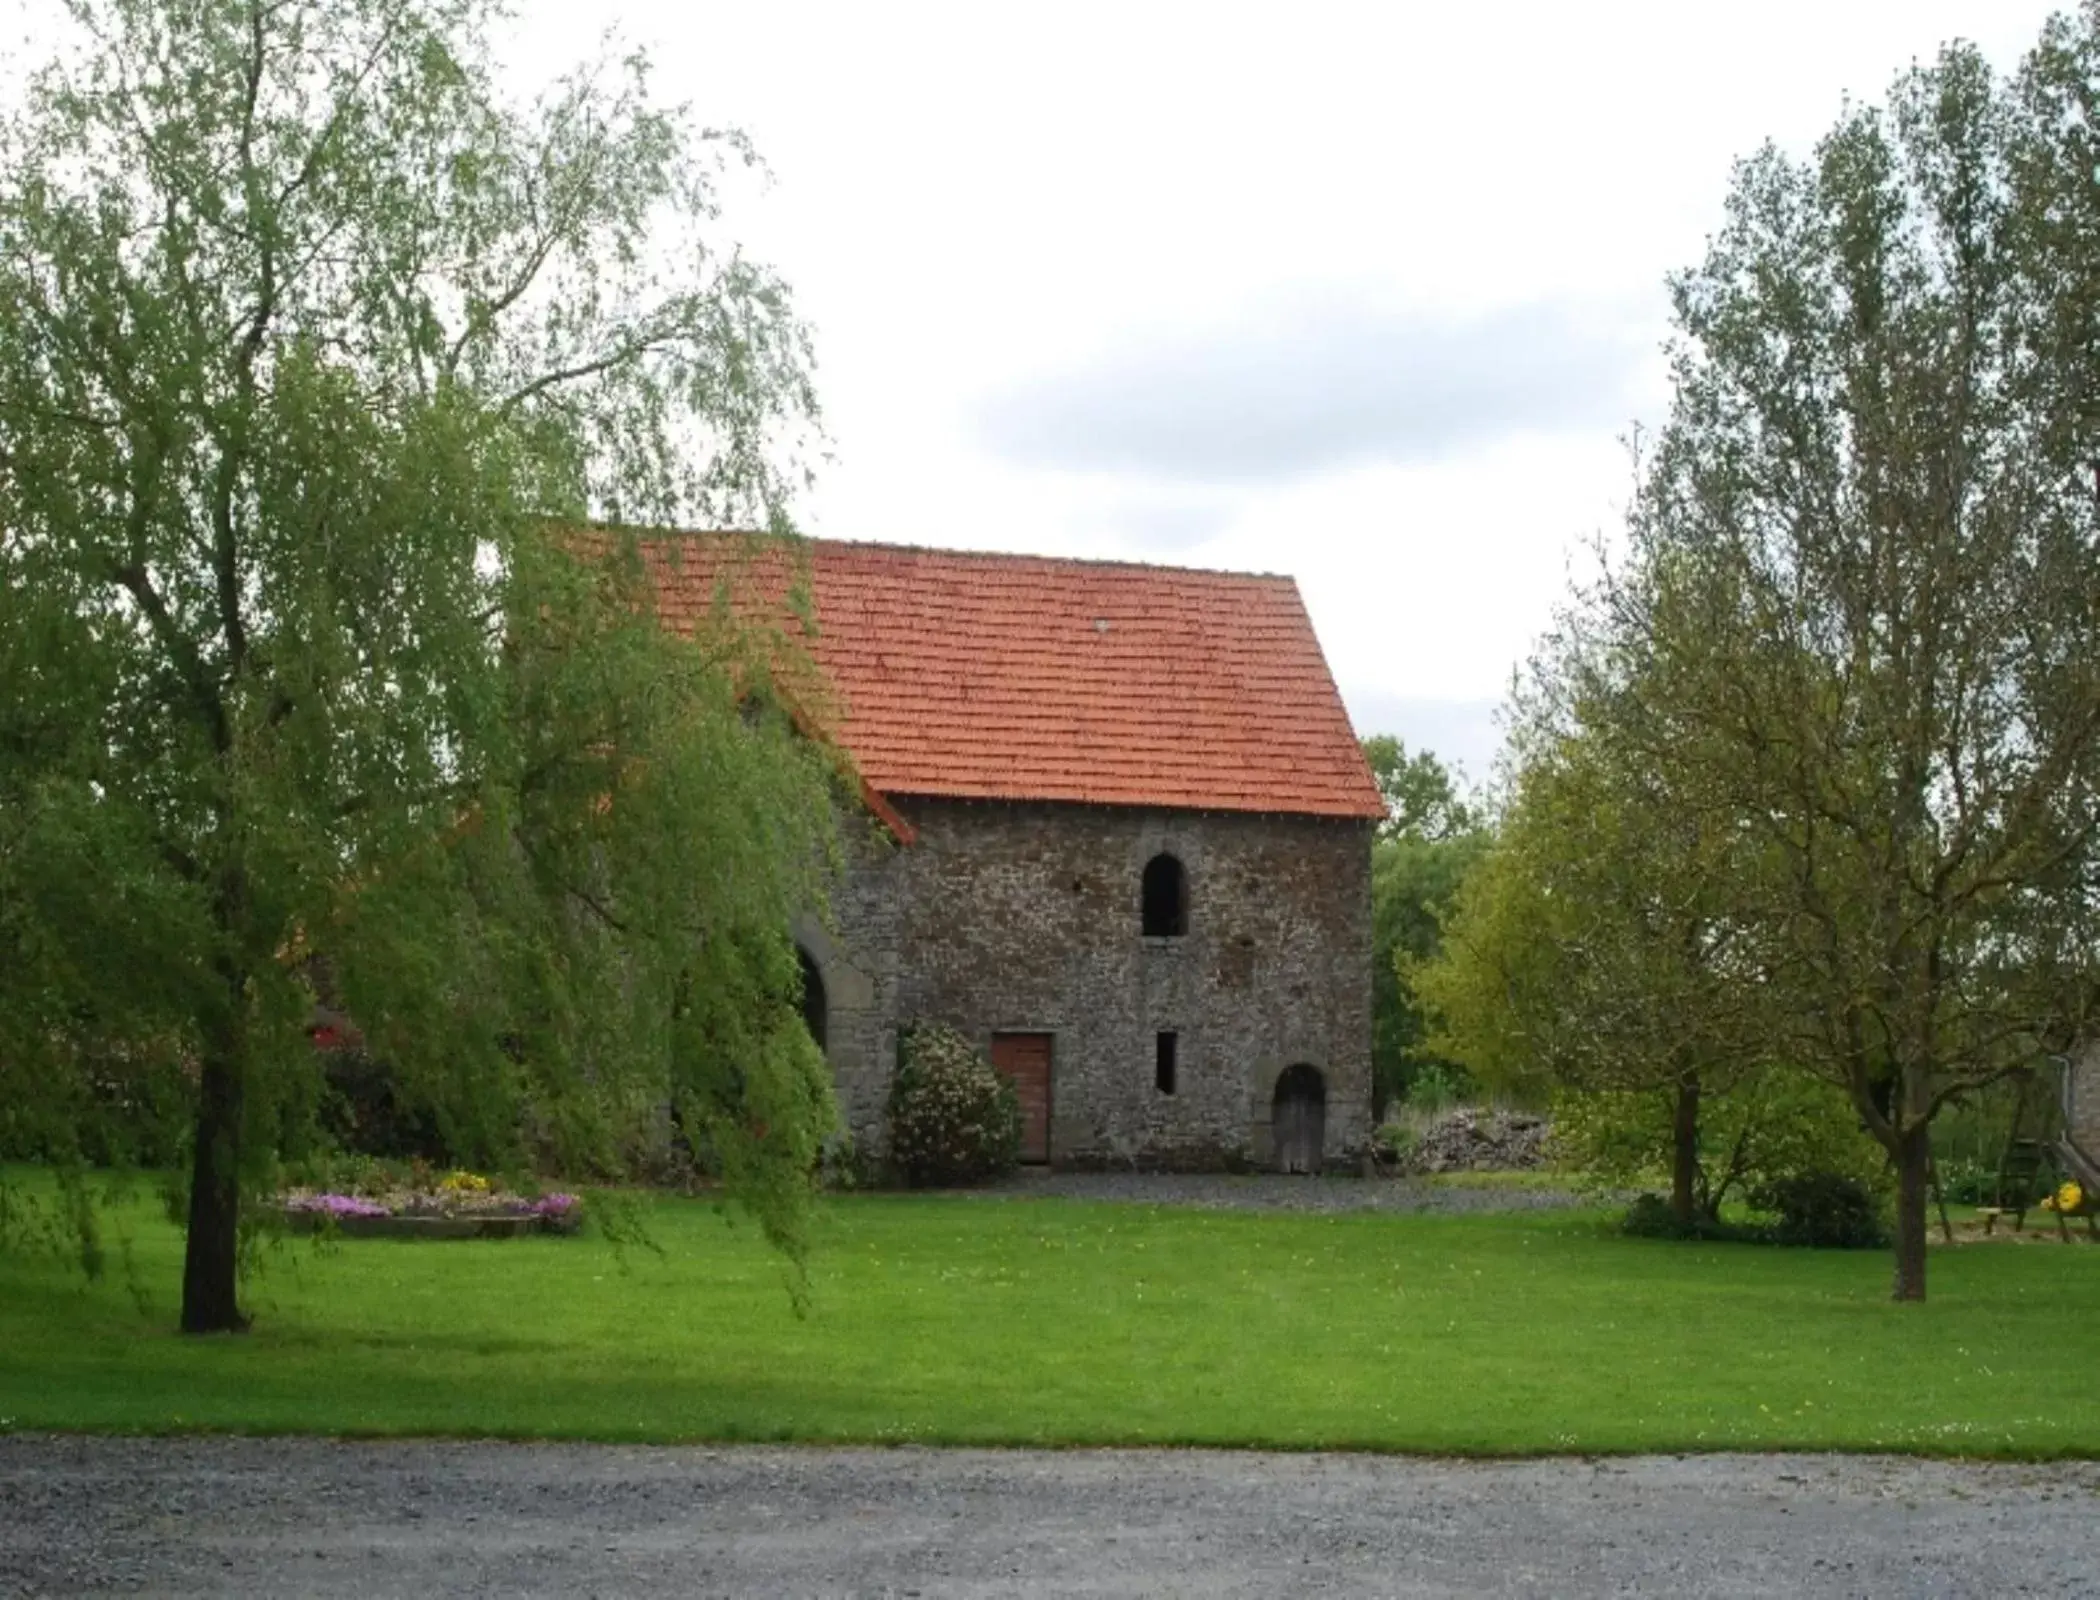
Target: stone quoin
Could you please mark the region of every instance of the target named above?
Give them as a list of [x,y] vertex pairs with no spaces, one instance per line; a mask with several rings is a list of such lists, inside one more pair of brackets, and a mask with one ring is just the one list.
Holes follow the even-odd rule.
[[846,864],[828,915],[798,924],[811,1026],[834,1070],[842,1111],[861,1151],[878,1156],[900,1031],[921,1020],[956,1026],[1017,1080],[1032,1113],[1024,1158],[1061,1166],[1317,1169],[1359,1160],[1370,1137],[1371,836],[1384,811],[1293,580],[1262,575],[814,540],[726,571],[719,538],[652,534],[640,542],[666,624],[687,628],[742,584],[780,595],[787,571],[806,572],[814,669],[807,722],[850,754],[872,822],[846,826]]

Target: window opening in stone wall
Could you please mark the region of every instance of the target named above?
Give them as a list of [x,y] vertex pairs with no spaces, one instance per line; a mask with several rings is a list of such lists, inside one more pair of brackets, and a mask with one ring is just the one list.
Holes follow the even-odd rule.
[[827,1004],[822,974],[813,957],[798,945],[797,950],[802,976],[802,1014],[807,1030],[820,1051],[827,1049]]
[[1161,1032],[1156,1035],[1155,1070],[1155,1088],[1160,1094],[1172,1096],[1176,1091],[1176,1076],[1178,1049],[1178,1035],[1173,1032]]
[[1142,931],[1146,937],[1173,937],[1185,935],[1187,926],[1187,908],[1184,870],[1179,860],[1170,854],[1161,853],[1146,864],[1142,882]]

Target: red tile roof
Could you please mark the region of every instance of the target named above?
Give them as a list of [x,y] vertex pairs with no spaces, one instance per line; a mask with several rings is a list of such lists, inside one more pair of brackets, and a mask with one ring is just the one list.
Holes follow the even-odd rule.
[[[1384,812],[1294,581],[1287,577],[818,540],[807,543],[816,632],[809,649],[839,700],[837,736],[873,789],[889,795],[1056,801],[1377,819]],[[712,603],[715,564],[706,555],[707,538],[670,535],[642,541],[665,620],[687,626]]]

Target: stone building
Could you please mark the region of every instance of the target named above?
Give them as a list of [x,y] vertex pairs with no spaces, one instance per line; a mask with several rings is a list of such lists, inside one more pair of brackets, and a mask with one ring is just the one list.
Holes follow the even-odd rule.
[[[1370,1136],[1370,842],[1382,808],[1293,580],[1282,577],[818,541],[811,546],[812,652],[831,689],[830,733],[854,758],[876,826],[848,828],[848,866],[828,916],[799,926],[812,1023],[835,1072],[841,1108],[863,1150],[878,1151],[900,1029],[922,1020],[950,1023],[978,1042],[1022,1092],[1025,1159],[1061,1166],[1316,1167],[1358,1158]],[[669,617],[705,604],[705,562],[653,562]]]

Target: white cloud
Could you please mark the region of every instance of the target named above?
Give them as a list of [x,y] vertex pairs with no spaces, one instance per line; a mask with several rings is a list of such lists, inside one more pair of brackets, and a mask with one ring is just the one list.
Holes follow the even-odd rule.
[[1449,701],[1398,696],[1374,689],[1355,690],[1344,686],[1344,698],[1359,738],[1381,733],[1397,735],[1409,751],[1428,750],[1460,774],[1470,788],[1484,788],[1494,778],[1494,765],[1502,743],[1498,702],[1491,699]]
[[1083,365],[1023,380],[990,397],[979,422],[980,433],[995,452],[1022,464],[1216,483],[1298,479],[1370,463],[1409,464],[1441,458],[1518,434],[1622,428],[1638,402],[1640,369],[1652,366],[1653,309],[1553,301],[1472,313],[1385,306],[1349,293],[1312,293],[1250,306],[1231,322],[1135,340]]

